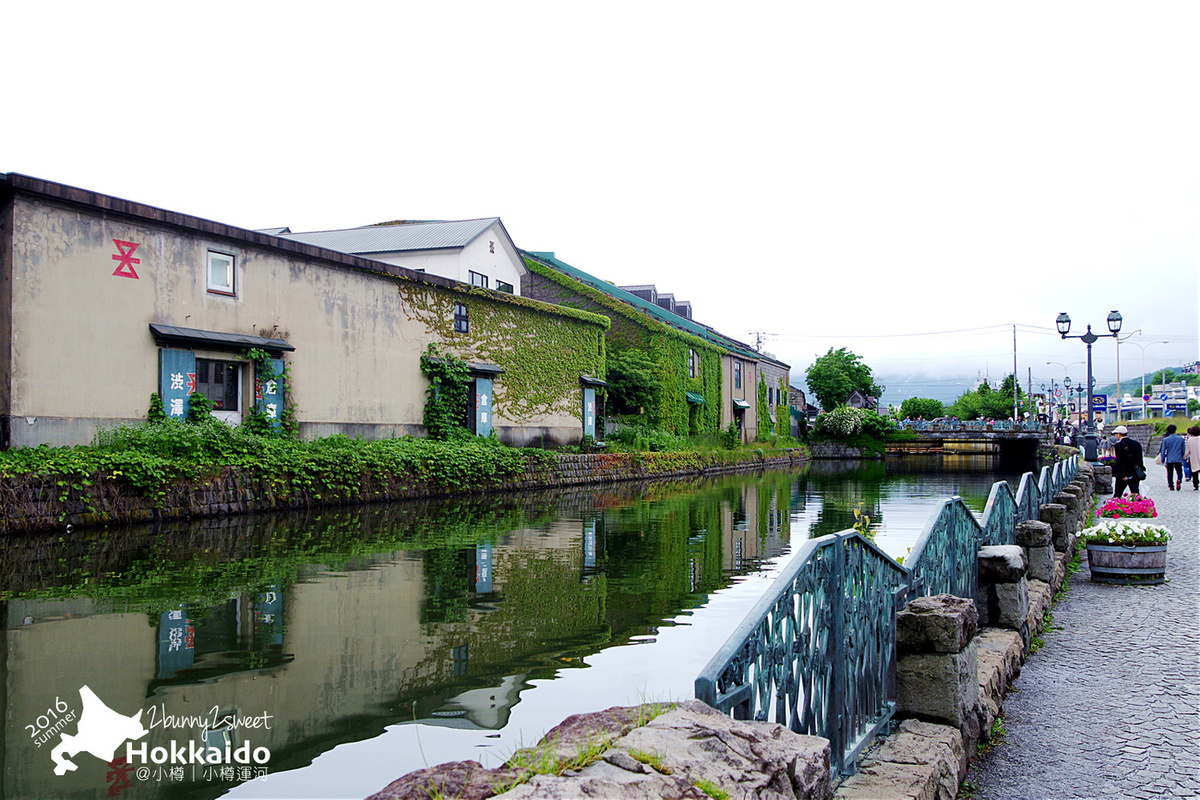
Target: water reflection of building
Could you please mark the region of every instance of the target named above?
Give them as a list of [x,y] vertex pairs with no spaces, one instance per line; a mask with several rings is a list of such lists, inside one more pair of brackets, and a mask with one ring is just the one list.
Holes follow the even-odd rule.
[[[5,707],[4,797],[105,796],[105,766],[90,754],[77,755],[78,771],[55,777],[47,746],[36,747],[24,726],[35,721],[59,699],[78,709],[80,687],[87,685],[111,708],[128,716],[143,708],[143,724],[154,725],[145,739],[151,748],[205,736],[200,729],[173,730],[160,725],[165,716],[270,716],[271,729],[233,730],[234,746],[245,740],[271,749],[271,770],[299,766],[335,743],[372,736],[390,723],[427,715],[444,702],[431,694],[442,687],[471,687],[474,661],[486,666],[518,662],[545,648],[547,641],[600,627],[603,602],[579,580],[583,564],[578,520],[546,525],[537,531],[515,531],[488,551],[494,563],[488,602],[474,609],[477,558],[469,559],[467,610],[461,621],[433,625],[420,623],[428,589],[421,551],[397,552],[361,567],[297,583],[285,591],[245,594],[203,609],[183,605],[157,614],[114,612],[91,599],[60,601],[13,600],[4,604],[2,695]],[[520,670],[496,686],[473,686],[454,699],[464,721],[480,727],[502,726],[525,681]],[[151,785],[135,783],[123,796],[148,796]]]
[[[738,479],[695,497],[684,490],[614,508],[531,515],[538,523],[500,531],[481,523],[456,544],[330,558],[325,567],[304,566],[279,583],[184,600],[171,594],[168,568],[135,591],[124,586],[105,599],[11,600],[0,604],[5,625],[0,642],[0,700],[5,712],[2,797],[105,796],[105,765],[86,753],[78,756],[79,771],[54,777],[47,748],[33,745],[25,727],[60,698],[76,707],[84,684],[116,712],[130,716],[142,708],[145,722],[195,714],[211,718],[209,729],[153,727],[144,740],[150,748],[191,740],[269,747],[271,772],[302,766],[339,743],[374,737],[388,725],[413,721],[457,727],[502,729],[525,688],[561,668],[582,665],[582,656],[636,638],[729,583],[730,575],[783,552],[788,536],[789,480],[757,484]],[[247,550],[245,531],[228,530],[230,572],[259,551]],[[191,533],[193,548],[211,562],[221,539]],[[270,715],[270,729],[242,730],[224,721]],[[136,782],[122,797],[152,796],[156,785]],[[190,791],[217,796],[227,784],[204,781]],[[116,597],[141,597],[140,605],[123,606]],[[124,571],[115,561],[105,570]]]

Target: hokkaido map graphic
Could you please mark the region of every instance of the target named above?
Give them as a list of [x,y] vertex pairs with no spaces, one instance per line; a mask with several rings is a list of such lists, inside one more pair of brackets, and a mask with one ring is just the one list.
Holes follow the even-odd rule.
[[75,734],[62,733],[59,744],[52,749],[51,757],[54,762],[54,773],[60,776],[77,769],[77,765],[68,759],[84,751],[108,764],[113,760],[117,751],[125,742],[140,739],[148,733],[141,721],[142,709],[132,716],[125,716],[110,708],[85,684],[79,691],[82,702],[82,709]]

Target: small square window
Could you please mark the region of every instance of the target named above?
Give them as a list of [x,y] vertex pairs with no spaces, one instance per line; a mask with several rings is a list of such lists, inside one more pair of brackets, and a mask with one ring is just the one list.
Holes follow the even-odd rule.
[[459,303],[454,303],[454,331],[457,333],[469,333],[469,319],[467,307],[463,304]]
[[489,288],[488,276],[473,271],[469,271],[470,283],[471,285],[483,288]]
[[512,284],[507,282],[498,280],[496,286],[497,291],[512,294],[514,293],[514,288]]
[[208,250],[207,257],[207,288],[209,292],[230,295],[235,295],[235,259],[233,255]]

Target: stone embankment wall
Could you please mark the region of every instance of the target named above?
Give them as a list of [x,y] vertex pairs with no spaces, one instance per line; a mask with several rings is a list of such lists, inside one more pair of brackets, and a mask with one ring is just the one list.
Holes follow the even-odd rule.
[[290,510],[470,494],[497,493],[639,480],[701,476],[795,466],[809,460],[805,449],[792,449],[768,456],[761,452],[701,454],[693,453],[629,453],[561,454],[546,468],[531,460],[523,473],[483,483],[451,485],[428,480],[380,479],[367,475],[353,496],[332,499],[316,490],[294,491],[284,482],[231,467],[211,479],[172,485],[158,497],[142,496],[119,478],[92,475],[88,485],[60,484],[58,477],[13,476],[0,480],[0,535],[78,527],[148,522]]

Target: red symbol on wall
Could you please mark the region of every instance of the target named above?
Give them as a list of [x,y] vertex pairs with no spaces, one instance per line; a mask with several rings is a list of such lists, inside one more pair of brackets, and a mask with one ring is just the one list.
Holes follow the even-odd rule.
[[188,390],[187,393],[189,395],[197,391],[196,373],[187,373],[188,378],[187,383]]
[[112,259],[120,262],[113,275],[117,276],[140,279],[132,264],[140,263],[140,259],[134,258],[132,254],[141,244],[113,239],[114,243],[119,251],[119,254],[113,254]]

